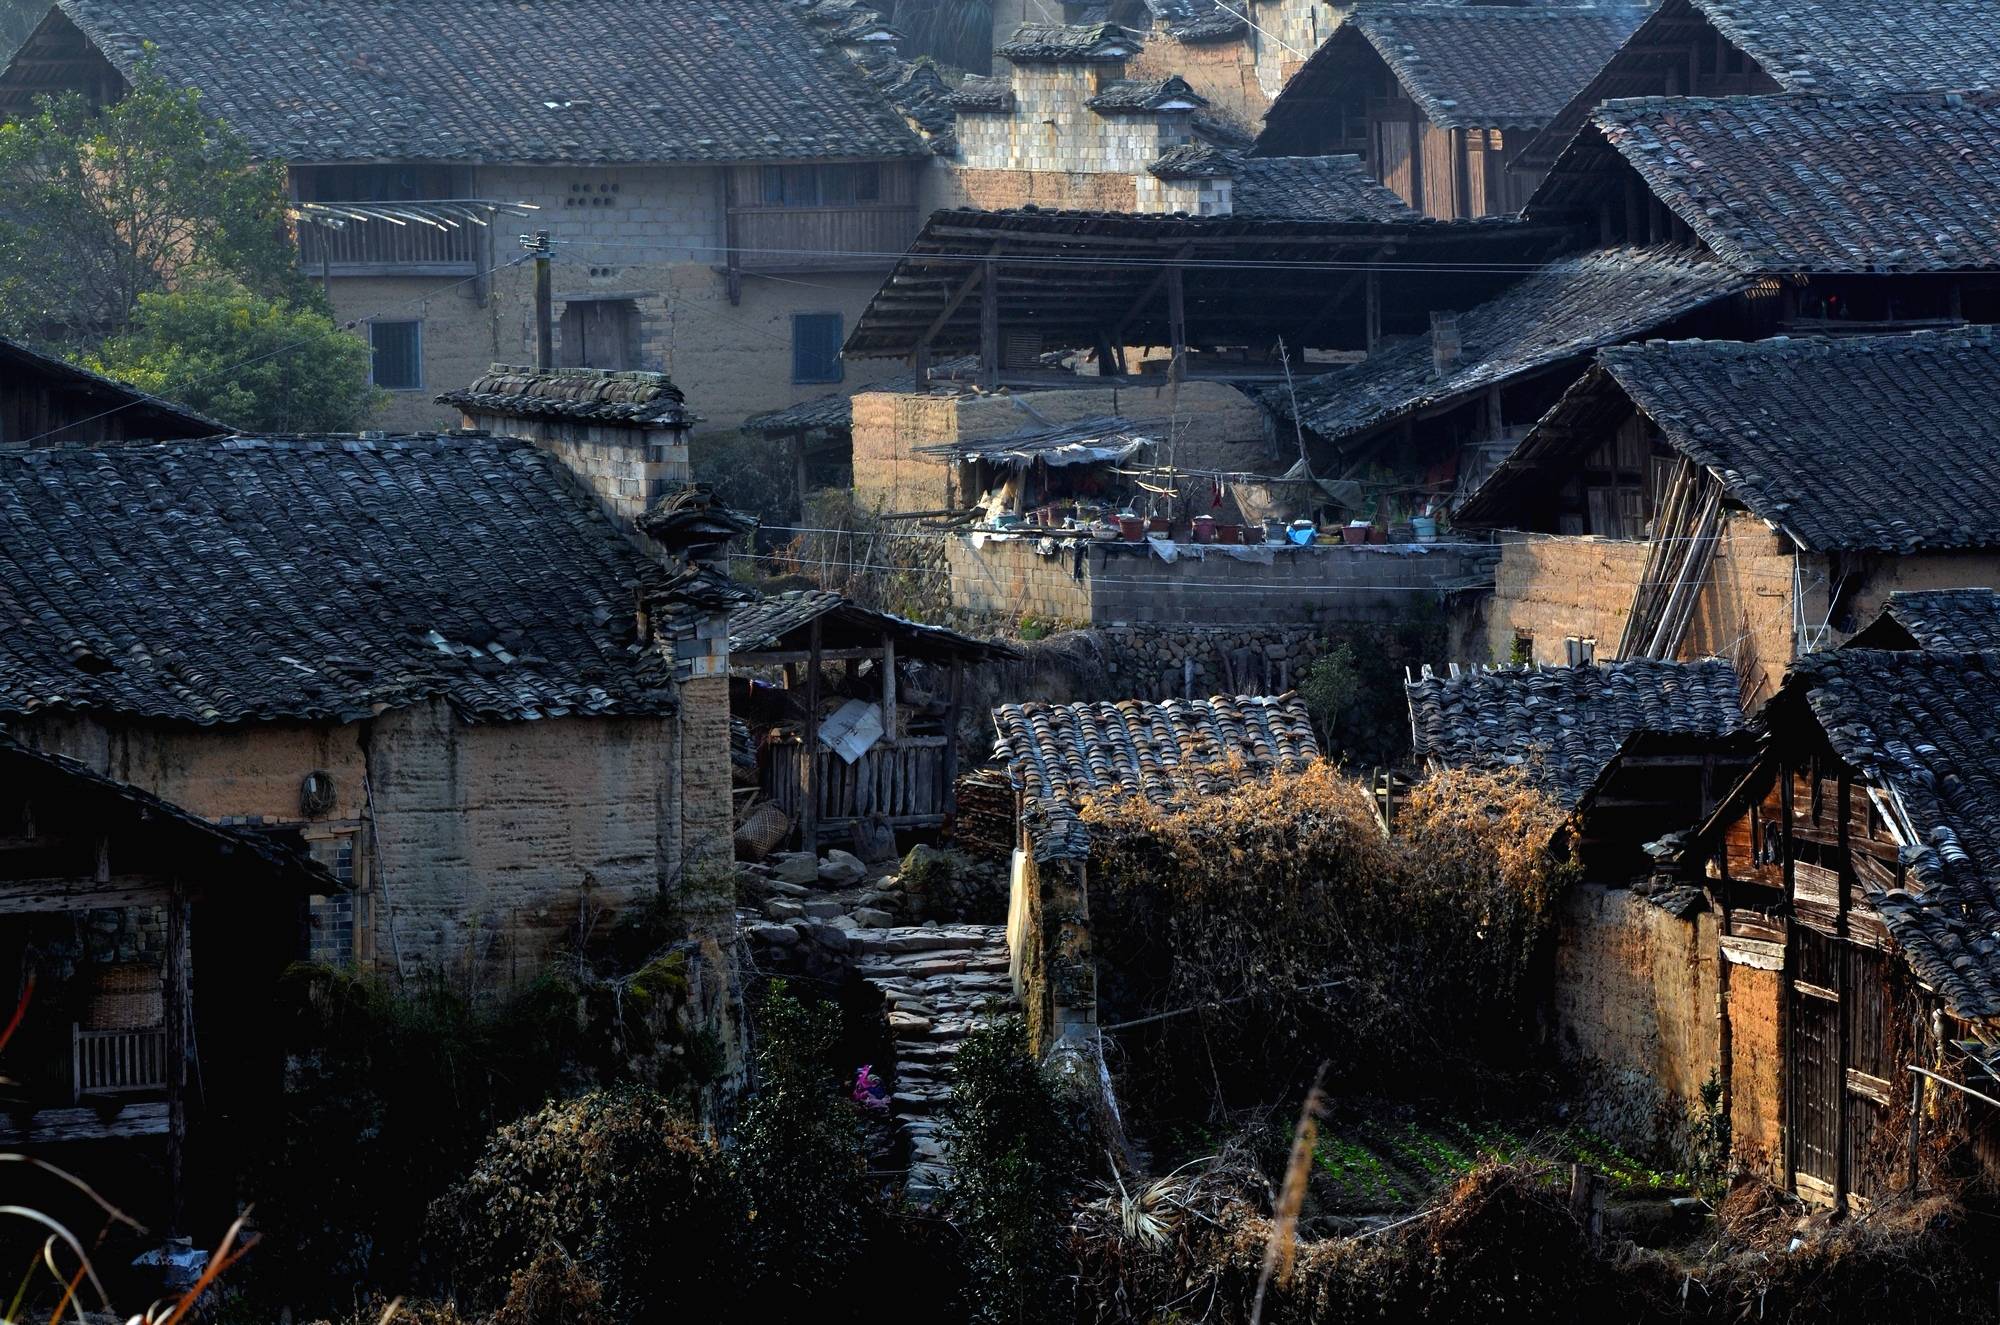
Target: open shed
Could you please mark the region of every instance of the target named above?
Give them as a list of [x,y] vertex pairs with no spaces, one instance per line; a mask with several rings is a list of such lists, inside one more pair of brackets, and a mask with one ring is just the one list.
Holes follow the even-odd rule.
[[[828,836],[878,821],[892,830],[941,829],[955,812],[959,723],[965,666],[1019,656],[1008,646],[867,608],[836,592],[799,589],[738,608],[731,617],[732,706],[759,733],[759,787],[790,819],[802,849],[815,851]],[[781,686],[750,674],[776,670],[783,676]],[[836,683],[825,674],[832,662],[844,665]]]

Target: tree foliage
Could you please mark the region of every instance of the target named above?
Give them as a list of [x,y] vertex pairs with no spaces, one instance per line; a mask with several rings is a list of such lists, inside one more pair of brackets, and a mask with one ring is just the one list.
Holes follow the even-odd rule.
[[954,1061],[953,1111],[949,1122],[951,1174],[950,1213],[966,1239],[973,1320],[1016,1322],[1058,1319],[1063,1313],[1052,1299],[1060,1278],[1071,1272],[1067,1251],[1070,1202],[1085,1172],[1080,1142],[1088,1130],[1067,1114],[1059,1085],[1029,1052],[1025,1023],[1008,1016],[968,1033]]
[[126,97],[99,109],[74,92],[40,101],[35,112],[0,129],[0,335],[61,347],[88,345],[126,330],[143,296],[227,275],[265,297],[309,298],[287,237],[282,167],[254,161],[241,139],[203,111],[197,91],[172,87],[149,67],[140,68]]
[[360,338],[339,329],[323,312],[263,298],[236,285],[217,282],[188,289],[141,293],[129,329],[103,343],[87,360],[95,370],[248,432],[335,432],[356,430],[370,414],[380,393],[369,383],[370,349]]

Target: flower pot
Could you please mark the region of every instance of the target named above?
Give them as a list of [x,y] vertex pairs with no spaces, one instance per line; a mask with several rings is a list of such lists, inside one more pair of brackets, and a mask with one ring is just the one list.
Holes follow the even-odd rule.
[[1151,516],[1146,519],[1146,532],[1150,534],[1171,535],[1171,521],[1170,517]]
[[1241,545],[1243,541],[1243,531],[1240,525],[1233,523],[1217,523],[1215,527],[1216,541],[1221,544],[1232,545]]
[[1350,545],[1362,544],[1367,542],[1370,527],[1366,525],[1347,525],[1341,531],[1343,542]]
[[1215,543],[1217,536],[1217,525],[1213,516],[1202,515],[1194,518],[1192,522],[1192,540],[1198,544],[1206,544]]
[[1145,521],[1136,516],[1120,515],[1118,521],[1121,536],[1125,541],[1136,542],[1143,541],[1145,534]]
[[1387,531],[1383,526],[1369,525],[1368,530],[1368,543],[1381,544],[1387,542]]

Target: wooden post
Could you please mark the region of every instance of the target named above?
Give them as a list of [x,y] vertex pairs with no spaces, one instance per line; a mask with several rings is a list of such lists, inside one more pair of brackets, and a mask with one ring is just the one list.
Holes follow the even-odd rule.
[[1365,302],[1364,319],[1365,350],[1371,354],[1381,338],[1382,312],[1380,277],[1378,272],[1371,269],[1366,275],[1364,284]]
[[882,668],[881,687],[881,719],[884,733],[883,740],[885,744],[892,747],[896,744],[897,732],[897,690],[895,641],[893,635],[885,633],[883,637],[880,664]]
[[1922,1075],[1912,1073],[1912,1084],[1906,1188],[1905,1195],[1913,1200],[1918,1193],[1921,1128],[1921,1111],[1923,1106],[1925,1079]]
[[806,704],[803,757],[800,770],[801,784],[801,816],[800,833],[801,849],[816,854],[818,845],[818,799],[820,790],[817,775],[819,739],[819,710],[822,660],[822,635],[820,618],[815,618],[809,626],[809,647],[805,690]]
[[980,384],[989,391],[998,385],[1001,363],[1001,354],[996,265],[992,258],[983,261],[979,277],[980,295]]
[[176,878],[172,885],[171,897],[167,907],[163,983],[165,1009],[167,1124],[168,1237],[177,1236],[185,1226],[184,1177],[186,1134],[186,1092],[192,1035],[190,908],[185,881]]
[[536,237],[538,246],[534,251],[534,309],[536,328],[535,355],[535,368],[539,371],[548,371],[553,365],[552,275],[548,247],[548,232],[542,230]]
[[954,655],[948,667],[945,724],[946,741],[942,757],[943,780],[942,812],[948,816],[956,813],[955,786],[958,773],[958,728],[961,705],[962,660]]
[[1182,268],[1176,264],[1168,269],[1167,289],[1171,343],[1170,380],[1177,383],[1185,377],[1186,331]]

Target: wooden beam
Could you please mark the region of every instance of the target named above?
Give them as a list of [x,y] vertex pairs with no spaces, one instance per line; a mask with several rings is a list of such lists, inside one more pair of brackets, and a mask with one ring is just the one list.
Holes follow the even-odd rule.
[[171,886],[165,881],[146,875],[113,876],[104,883],[85,877],[0,880],[0,914],[55,913],[161,904],[171,897]]
[[1185,302],[1182,269],[1179,265],[1172,265],[1166,271],[1167,281],[1168,311],[1171,352],[1168,379],[1177,383],[1185,377],[1187,342]]
[[167,1237],[177,1236],[186,1227],[183,1182],[187,1132],[186,1099],[193,1040],[191,982],[191,908],[186,885],[178,879],[174,882],[166,916],[163,993],[166,1024],[167,1155],[168,1208]]
[[882,694],[881,703],[881,718],[884,734],[882,739],[885,745],[892,747],[896,745],[898,726],[896,661],[895,640],[893,635],[884,634],[880,661]]
[[[783,665],[789,667],[810,661],[812,652],[807,650],[771,651],[738,654],[732,653],[730,660],[733,666],[739,664],[747,667]],[[881,652],[880,647],[859,647],[843,649],[823,649],[820,654],[822,661],[850,661],[878,657]],[[796,688],[794,684],[785,688]]]
[[980,385],[988,391],[997,387],[1001,360],[1000,324],[996,269],[993,261],[990,257],[982,265],[980,279],[981,300],[980,305]]
[[17,1146],[83,1141],[130,1139],[164,1135],[168,1129],[168,1107],[164,1102],[153,1101],[127,1104],[109,1115],[99,1106],[38,1109],[26,1114],[0,1112],[0,1145]]
[[821,621],[816,617],[809,626],[803,754],[800,771],[801,785],[801,812],[800,835],[801,849],[816,854],[818,847],[818,789],[816,777],[819,741],[819,710],[822,666]]

